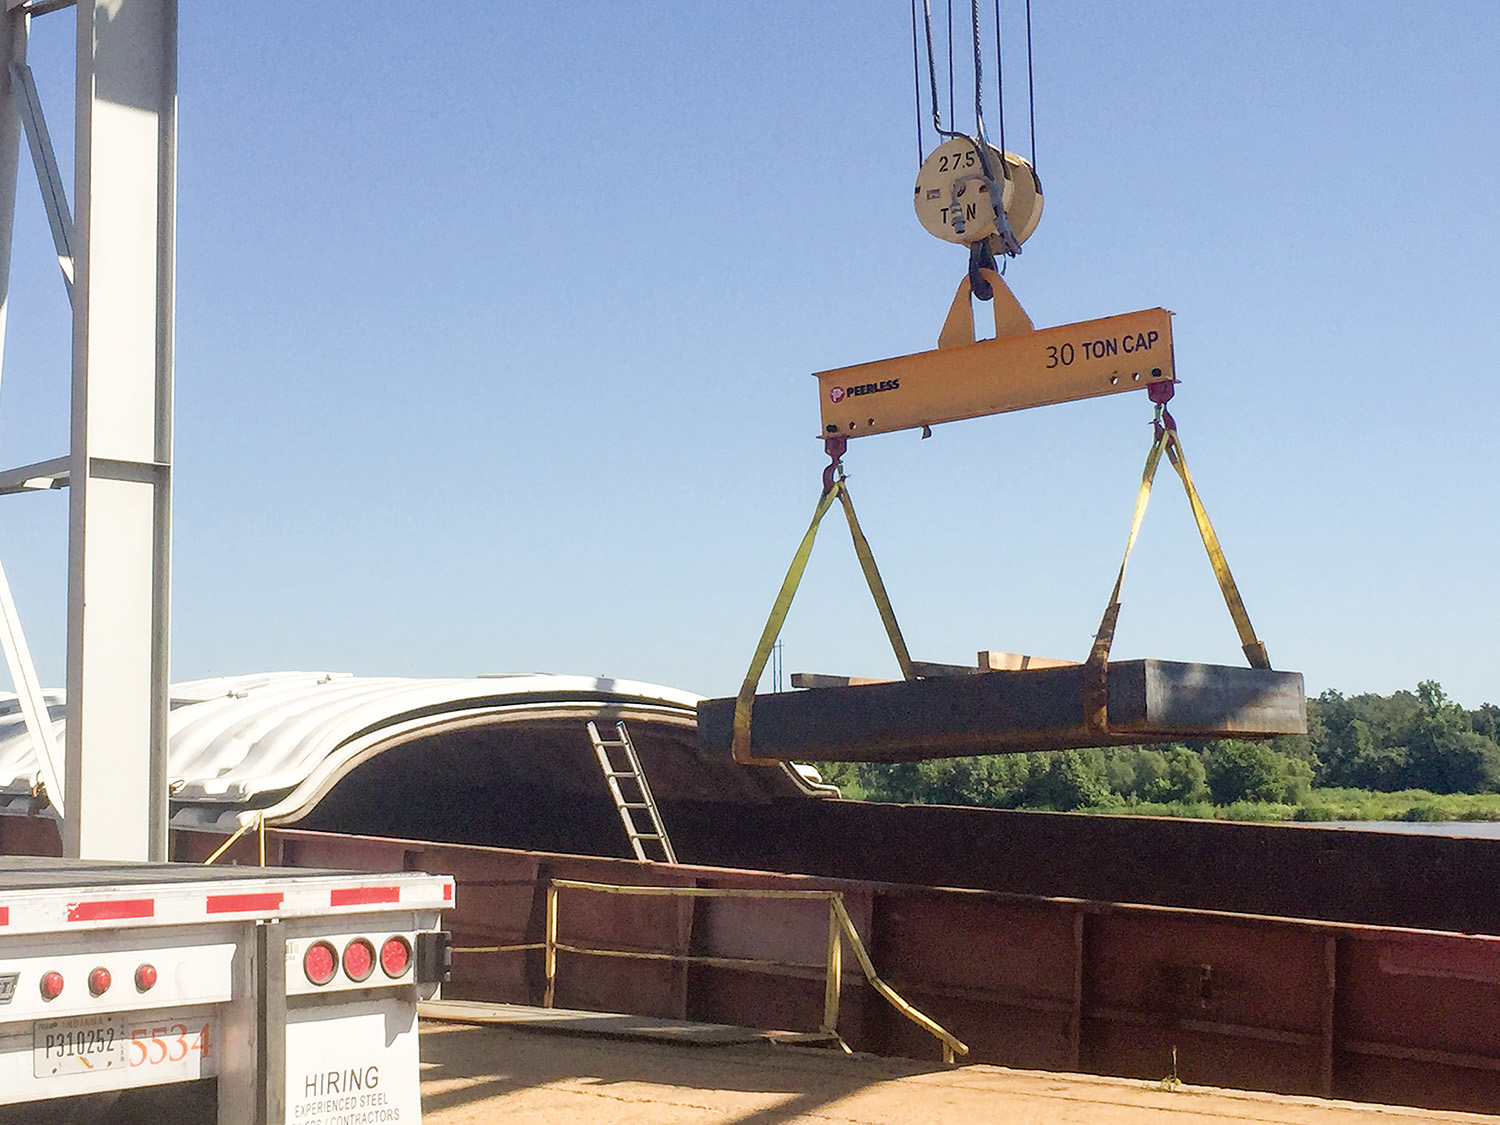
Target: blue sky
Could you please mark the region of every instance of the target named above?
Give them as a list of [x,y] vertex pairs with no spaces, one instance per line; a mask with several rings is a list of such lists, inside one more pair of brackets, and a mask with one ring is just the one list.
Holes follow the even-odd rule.
[[[904,3],[356,4],[333,0],[271,15],[262,4],[182,4],[173,678],[290,668],[419,675],[562,671],[647,679],[714,695],[734,692],[817,494],[822,458],[812,371],[931,348],[966,258],[923,232],[910,210],[916,163],[908,8]],[[1309,690],[1389,691],[1433,677],[1469,707],[1500,698],[1494,647],[1500,267],[1496,185],[1500,127],[1500,8],[1492,3],[1034,3],[1038,172],[1046,189],[1046,216],[1007,278],[1039,326],[1162,305],[1175,311],[1179,424],[1195,475],[1273,664],[1305,672]],[[846,460],[852,492],[916,658],[965,663],[983,648],[1082,657],[1114,577],[1150,427],[1145,399],[1128,395],[853,442]],[[24,156],[0,427],[7,464],[61,455],[67,434],[67,309]],[[1235,662],[1242,658],[1179,489],[1160,488],[1131,568],[1116,655]],[[896,671],[842,526],[830,520],[784,634],[786,669],[876,675]],[[6,498],[0,547],[45,683],[63,678],[65,497]],[[71,15],[36,20],[33,61],[61,158],[70,164]],[[1024,53],[1008,51],[1007,140],[1025,153]],[[1008,46],[1020,48],[1022,4],[1003,2]]]

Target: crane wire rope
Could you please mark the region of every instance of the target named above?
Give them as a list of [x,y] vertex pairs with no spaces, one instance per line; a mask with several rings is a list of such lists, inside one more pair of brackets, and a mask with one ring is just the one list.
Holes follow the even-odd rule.
[[950,124],[956,123],[955,93],[953,22],[953,0],[947,0],[947,39],[948,61],[949,113]]
[[996,73],[998,117],[1000,149],[1003,153],[1006,149],[1005,111],[1003,81],[1002,28],[1001,22],[1000,0],[994,0]]
[[1032,171],[1036,170],[1035,136],[1036,132],[1034,90],[1034,75],[1033,60],[1031,0],[1026,0],[1026,32],[1028,88],[1028,106],[1030,122],[1030,151]]
[[[1003,155],[1006,151],[1005,109],[1003,83],[1002,21],[1001,17],[1000,0],[994,0],[995,40],[997,102],[1000,149]],[[1009,261],[1009,255],[1003,255],[1001,260],[995,267],[1003,278]],[[976,8],[976,63],[979,56],[979,45],[977,39],[977,0],[975,0]]]
[[[922,0],[923,22],[928,69],[931,114],[935,133],[940,137],[949,139],[966,137],[961,131],[943,128],[938,93],[938,78],[936,66],[936,53],[932,29],[931,0]],[[949,64],[950,124],[955,114],[954,101],[954,86],[952,56],[952,0],[948,0],[949,54]],[[920,113],[920,88],[917,92]],[[914,17],[913,35],[915,40],[916,33]],[[914,41],[914,57],[916,53],[916,46]]]
[[[944,129],[938,99],[938,79],[932,25],[930,0],[922,0],[923,26],[927,58],[931,114],[935,133],[940,137],[950,139],[965,135],[956,129]],[[1036,129],[1032,0],[1025,0],[1025,21],[1030,165],[1036,171]],[[976,132],[982,141],[985,136],[982,102],[982,36],[979,13],[979,0],[971,0],[973,35]],[[997,102],[1000,150],[1006,152],[1005,102],[1004,97],[1002,20],[1000,0],[994,0]],[[911,1],[911,15],[913,50],[914,96],[916,103],[919,164],[925,157],[921,125],[921,89],[916,0]],[[953,27],[953,0],[947,1],[949,121],[952,125],[956,118]]]
[[979,0],[971,0],[974,76],[974,103],[976,127],[976,136],[982,145],[987,145],[983,115],[983,94]]
[[910,6],[911,14],[912,47],[917,148],[919,153],[918,166],[920,167],[925,160],[925,155],[922,128],[921,93],[916,4],[916,0],[911,0]]

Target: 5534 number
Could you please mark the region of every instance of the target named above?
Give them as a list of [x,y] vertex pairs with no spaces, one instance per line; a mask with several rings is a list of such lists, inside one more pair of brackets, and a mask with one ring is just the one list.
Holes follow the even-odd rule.
[[205,1023],[194,1031],[181,1022],[166,1026],[132,1029],[129,1039],[129,1065],[131,1068],[181,1062],[196,1050],[204,1060],[209,1057],[210,1049],[209,1025]]

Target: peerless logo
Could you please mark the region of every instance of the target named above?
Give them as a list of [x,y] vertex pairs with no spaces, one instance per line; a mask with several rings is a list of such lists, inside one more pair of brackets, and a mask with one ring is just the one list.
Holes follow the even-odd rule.
[[837,404],[843,401],[845,397],[877,393],[899,389],[899,379],[890,379],[878,382],[846,387],[840,387],[836,386],[830,389],[829,396],[832,403]]
[[12,1001],[19,976],[17,972],[0,974],[0,1004],[8,1004]]

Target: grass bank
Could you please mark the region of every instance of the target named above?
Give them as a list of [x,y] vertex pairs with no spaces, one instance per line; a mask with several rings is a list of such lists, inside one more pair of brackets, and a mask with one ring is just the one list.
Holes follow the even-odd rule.
[[1099,814],[1172,816],[1227,820],[1272,822],[1395,821],[1422,822],[1467,821],[1500,821],[1500,794],[1436,794],[1419,788],[1388,793],[1347,788],[1314,788],[1297,804],[1247,801],[1218,806],[1207,801],[1144,802],[1130,801],[1091,806],[1077,811]]

